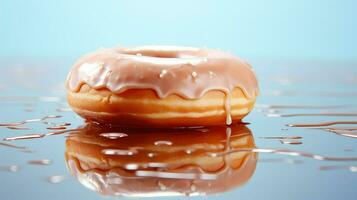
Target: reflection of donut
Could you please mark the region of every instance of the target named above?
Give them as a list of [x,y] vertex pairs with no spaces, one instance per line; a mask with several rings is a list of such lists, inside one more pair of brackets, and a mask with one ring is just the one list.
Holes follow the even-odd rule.
[[[254,172],[257,160],[257,154],[253,152],[237,152],[215,157],[210,154],[228,151],[240,148],[254,148],[254,139],[249,129],[242,125],[233,125],[229,127],[214,127],[206,129],[142,130],[144,129],[103,128],[98,125],[88,124],[83,130],[70,134],[66,141],[66,162],[71,173],[85,186],[103,195],[136,196],[198,195],[218,193],[223,192],[247,182]],[[226,140],[228,135],[230,139]]]
[[100,50],[81,58],[74,66],[67,79],[68,99],[69,104],[78,114],[87,119],[102,122],[130,126],[163,127],[185,126],[216,125],[225,123],[229,124],[233,121],[239,121],[252,110],[258,90],[257,81],[251,67],[246,63],[233,55],[216,50],[178,47],[164,47],[151,46],[136,48],[119,48]]

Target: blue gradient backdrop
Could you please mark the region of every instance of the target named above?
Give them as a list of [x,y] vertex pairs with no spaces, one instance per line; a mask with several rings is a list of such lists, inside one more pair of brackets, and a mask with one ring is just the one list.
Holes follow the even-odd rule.
[[99,47],[110,47],[119,44],[123,45],[162,44],[203,46],[226,49],[246,58],[275,59],[340,60],[357,61],[357,1],[337,0],[317,0],[311,1],[305,0],[297,1],[281,0],[261,1],[257,0],[245,1],[207,1],[182,0],[178,1],[156,0],[147,1],[141,0],[124,1],[114,0],[99,1],[69,0],[56,1],[52,0],[45,1],[39,0],[0,0],[0,58],[25,57],[41,57],[78,56]]

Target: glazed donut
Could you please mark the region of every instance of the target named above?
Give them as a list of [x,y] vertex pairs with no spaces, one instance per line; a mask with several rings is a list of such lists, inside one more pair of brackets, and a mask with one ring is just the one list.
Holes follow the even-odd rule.
[[235,152],[234,150],[255,148],[254,139],[249,129],[242,124],[235,124],[229,127],[225,126],[196,129],[149,129],[111,128],[96,124],[88,124],[84,128],[69,135],[66,141],[66,151],[65,155],[67,166],[71,174],[84,186],[103,195],[110,196],[150,196],[183,195],[197,195],[221,193],[246,183],[254,173],[257,162],[257,153],[250,151]]
[[134,48],[122,48],[102,49],[81,58],[76,62],[67,79],[67,98],[69,104],[75,112],[87,120],[126,126],[159,127],[169,127],[208,126],[228,124],[239,121],[252,110],[258,91],[258,84],[254,73],[249,64],[230,54],[217,50],[188,47],[158,46],[145,46]]

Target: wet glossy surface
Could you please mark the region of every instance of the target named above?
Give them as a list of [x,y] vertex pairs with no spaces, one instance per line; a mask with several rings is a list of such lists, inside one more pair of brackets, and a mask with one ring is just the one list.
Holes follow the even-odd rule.
[[[65,98],[64,81],[72,62],[63,61],[19,62],[7,61],[2,63],[3,72],[0,81],[0,136],[8,141],[0,141],[0,189],[1,199],[97,199],[101,199],[104,192],[108,195],[128,196],[159,196],[152,199],[179,199],[188,197],[167,197],[167,195],[191,195],[195,199],[356,199],[357,169],[357,141],[356,137],[357,121],[357,63],[318,63],[296,62],[292,63],[266,62],[251,62],[256,70],[262,92],[255,109],[244,121],[250,123],[245,126],[168,130],[154,131],[144,130],[96,128],[88,130],[88,126],[68,108]],[[70,165],[64,154],[70,150],[67,142],[76,137],[83,143],[93,140],[100,141],[98,149],[93,148],[93,155],[102,158],[103,163],[84,165],[79,168],[75,163]],[[103,191],[86,182],[102,176],[84,176],[72,172],[76,169],[98,170],[107,175],[106,184],[96,186],[106,186]],[[230,174],[222,173],[223,163],[237,163]],[[206,170],[194,170],[183,167],[183,163],[202,168]],[[247,159],[242,158],[247,157],[259,159],[247,168]],[[247,146],[242,143],[244,137],[249,137],[254,142]],[[82,147],[74,151],[77,155],[86,155]],[[117,169],[116,174],[110,173],[114,165]],[[236,154],[245,156],[236,158]]]

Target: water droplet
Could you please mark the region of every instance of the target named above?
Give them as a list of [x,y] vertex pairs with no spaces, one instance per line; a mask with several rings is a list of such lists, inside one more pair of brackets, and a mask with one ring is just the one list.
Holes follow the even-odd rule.
[[337,165],[336,166],[334,165],[332,166],[321,166],[320,169],[321,170],[325,171],[330,170],[348,170],[352,172],[357,172],[357,166],[353,166]]
[[265,137],[258,137],[261,139],[278,140],[291,140],[302,139],[302,137],[300,136],[263,136]]
[[191,153],[195,150],[191,149],[187,149],[185,150],[186,154],[193,154]]
[[298,160],[287,158],[261,158],[260,157],[259,162],[274,163],[278,163],[278,162],[290,164],[302,164],[303,162],[302,160]]
[[167,190],[167,186],[165,185],[159,180],[158,183],[158,185],[161,191],[163,191]]
[[310,127],[319,127],[328,126],[344,124],[357,124],[357,121],[329,121],[327,122],[315,123],[311,123],[295,124],[287,124],[287,126],[292,127],[301,127],[305,128]]
[[349,152],[354,152],[354,150],[349,148],[347,148],[342,151]]
[[357,172],[357,166],[352,166],[348,169],[352,172]]
[[20,167],[17,165],[13,165],[9,166],[9,171],[14,172],[15,172],[19,171]]
[[68,179],[68,177],[64,175],[53,175],[55,176],[51,176],[47,178],[47,181],[53,184],[61,183],[62,182],[67,179]]
[[30,130],[30,128],[21,126],[7,126],[6,128],[14,130]]
[[157,146],[164,145],[172,145],[172,142],[170,141],[157,141],[153,144]]
[[357,157],[340,157],[322,156],[317,154],[313,154],[308,152],[298,151],[286,149],[278,149],[258,148],[248,148],[246,149],[236,149],[228,151],[221,153],[207,153],[207,155],[213,157],[217,157],[225,155],[228,155],[235,152],[251,152],[264,153],[268,153],[280,155],[297,156],[299,156],[313,159],[317,160],[336,161],[357,161]]
[[284,144],[296,145],[300,145],[304,143],[303,142],[294,140],[280,140],[281,143]]
[[3,140],[6,141],[18,140],[29,139],[41,138],[45,136],[44,134],[27,134],[29,135],[17,136],[4,138]]
[[72,111],[71,108],[63,107],[56,109],[57,112],[71,112]]
[[103,149],[102,152],[103,154],[108,155],[133,155],[138,153],[137,150],[130,150],[114,149]]
[[156,177],[160,178],[179,179],[188,179],[193,180],[197,179],[206,180],[213,180],[217,179],[217,175],[216,174],[200,173],[194,173],[174,172],[166,172],[160,171],[138,170],[139,171],[135,171],[135,175],[141,177]]
[[18,126],[23,124],[26,122],[13,122],[9,123],[0,123],[0,126],[11,126],[9,127]]
[[163,69],[159,75],[160,78],[163,78],[165,75],[165,73],[166,75],[168,71],[165,69]]
[[[335,116],[340,117],[338,116],[346,117],[350,117],[357,116],[357,113],[355,112],[326,112],[324,113],[305,113],[287,114],[281,114],[269,113],[265,115],[268,117],[294,117],[309,116],[313,117],[323,116]],[[271,110],[270,108],[268,111]]]
[[72,124],[70,123],[66,122],[62,124],[59,125],[62,126],[70,126]]
[[60,115],[49,115],[44,117],[40,120],[50,119],[59,118],[63,117]]
[[36,151],[35,150],[27,149],[20,149],[19,151],[26,153],[35,153]]
[[209,75],[211,79],[215,74],[211,71],[209,71]]
[[156,168],[162,168],[160,169],[168,167],[169,164],[167,163],[153,162],[149,162],[145,164],[147,166],[145,167]]
[[45,136],[49,136],[62,134],[71,132],[72,131],[76,131],[80,129],[66,129],[68,130],[63,130],[59,131],[51,132],[46,133]]
[[196,78],[198,74],[196,73],[198,72],[193,71],[191,74],[193,78]]
[[52,164],[52,161],[48,159],[42,159],[40,160],[32,160],[28,161],[29,164],[36,165],[48,165]]
[[59,126],[54,126],[48,127],[45,129],[54,130],[62,130],[68,128],[66,126],[62,126],[58,125]]
[[107,133],[101,133],[100,136],[105,137],[111,139],[116,139],[125,137],[129,136],[127,134],[118,132],[111,132]]
[[18,165],[8,165],[6,166],[0,166],[0,171],[17,172],[21,169],[20,168]]
[[135,170],[139,169],[139,165],[134,163],[130,163],[132,164],[128,164],[124,165],[124,168],[127,170]]
[[40,118],[36,119],[29,119],[22,122],[24,123],[37,122],[39,122],[43,119],[38,119]]
[[3,146],[17,149],[24,150],[28,150],[28,148],[23,146],[18,146],[10,143],[4,142],[0,142],[0,145]]
[[204,133],[211,131],[210,130],[206,128],[199,128],[194,130],[196,130],[196,131]]
[[148,153],[147,156],[151,158],[153,158],[155,155],[155,153]]

